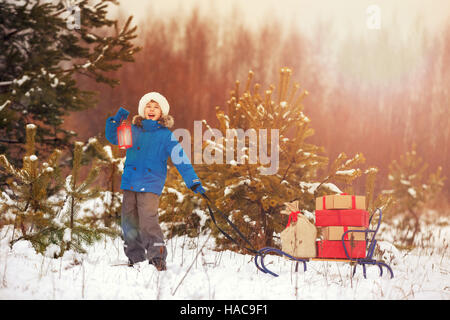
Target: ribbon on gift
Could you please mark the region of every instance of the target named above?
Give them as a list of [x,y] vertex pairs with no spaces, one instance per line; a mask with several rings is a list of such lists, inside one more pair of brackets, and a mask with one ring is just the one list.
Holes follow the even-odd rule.
[[299,202],[297,199],[296,201],[290,202],[284,202],[285,208],[279,212],[282,214],[284,214],[288,215],[293,211],[300,211],[299,206]]
[[[355,195],[350,196],[352,197],[352,209],[356,209],[356,199]],[[323,205],[323,210],[327,209],[326,208],[326,196],[321,197],[324,199],[322,199]],[[339,195],[349,195],[346,193],[342,193]]]
[[289,216],[288,222],[286,226],[286,228],[290,226],[291,221],[293,222],[297,222],[298,218],[297,217],[300,212],[301,214],[299,207],[299,201],[297,200],[298,201],[288,202],[284,203],[285,207],[280,213],[283,214],[288,214]]
[[[344,240],[349,240],[348,235],[348,233],[346,233],[344,237]],[[348,231],[348,227],[347,226],[343,226],[344,230],[344,233]]]
[[[355,195],[350,196],[352,197],[352,209],[356,209],[356,199]],[[341,193],[341,195],[349,195],[346,193]]]
[[298,214],[302,213],[299,211],[294,211],[290,213],[288,222],[286,226],[286,228],[290,226],[291,221],[296,222],[297,222],[298,218]]

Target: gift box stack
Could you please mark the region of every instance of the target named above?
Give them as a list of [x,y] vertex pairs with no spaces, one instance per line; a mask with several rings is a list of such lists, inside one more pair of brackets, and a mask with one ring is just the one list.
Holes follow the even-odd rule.
[[[317,258],[340,258],[347,259],[343,245],[342,237],[345,232],[349,230],[364,230],[368,228],[369,220],[369,214],[366,210],[364,196],[359,196],[343,194],[329,195],[316,198],[316,208],[315,212],[316,220],[315,226],[321,228],[322,240],[316,242],[317,246]],[[345,235],[344,244],[350,258],[364,258],[366,255],[366,238],[364,232],[349,232]]]

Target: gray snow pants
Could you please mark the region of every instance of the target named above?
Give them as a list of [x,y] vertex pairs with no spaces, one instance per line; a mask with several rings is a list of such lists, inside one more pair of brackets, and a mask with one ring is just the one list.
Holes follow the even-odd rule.
[[164,242],[164,237],[158,221],[158,215],[159,197],[157,194],[149,192],[136,192],[128,190],[123,190],[123,195],[121,224],[124,240],[124,250],[127,257],[134,263],[140,262],[147,259],[160,258],[165,261],[167,255],[167,251]]

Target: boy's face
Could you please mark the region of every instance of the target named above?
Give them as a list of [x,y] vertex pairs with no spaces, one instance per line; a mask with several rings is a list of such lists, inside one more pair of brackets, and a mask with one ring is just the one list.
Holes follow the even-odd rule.
[[162,111],[158,103],[154,101],[150,101],[146,106],[144,111],[145,119],[157,120],[161,117],[162,113]]

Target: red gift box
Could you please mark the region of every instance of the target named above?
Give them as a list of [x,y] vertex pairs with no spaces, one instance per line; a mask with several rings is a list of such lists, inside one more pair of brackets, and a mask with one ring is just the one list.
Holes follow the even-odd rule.
[[318,226],[343,226],[368,227],[369,223],[369,215],[368,211],[357,209],[337,210],[316,210],[315,213],[316,220],[315,225]]
[[[348,258],[345,253],[342,241],[322,240],[317,242],[317,258],[341,258],[346,259]],[[344,241],[345,247],[350,258],[364,258],[366,255],[366,241]]]

